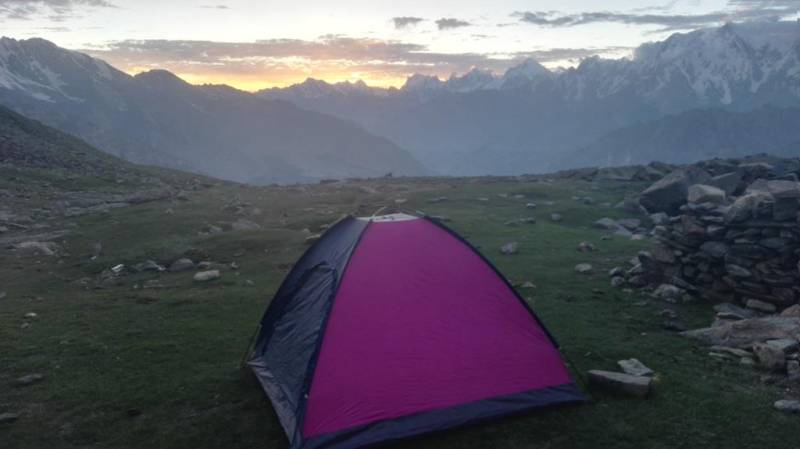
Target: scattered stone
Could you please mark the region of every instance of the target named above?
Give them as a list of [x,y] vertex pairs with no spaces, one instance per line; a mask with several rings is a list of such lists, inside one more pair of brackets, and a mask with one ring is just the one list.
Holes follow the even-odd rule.
[[774,403],[774,408],[780,412],[796,414],[796,413],[800,413],[800,401],[796,400],[779,400]]
[[551,221],[555,222],[559,222],[563,221],[563,217],[562,215],[557,213],[554,213],[550,215]]
[[638,359],[632,358],[633,359],[621,360],[617,362],[621,369],[627,374],[634,376],[652,376],[654,373],[654,371],[646,366],[640,361]]
[[220,278],[221,274],[219,270],[210,270],[208,271],[202,271],[195,274],[193,279],[197,282],[206,282]]
[[501,254],[510,255],[517,254],[519,249],[519,243],[517,242],[511,242],[504,244],[500,249]]
[[606,230],[616,230],[620,227],[615,220],[605,217],[594,222],[593,225],[594,227]]
[[29,312],[25,314],[24,313],[24,318],[30,319],[34,319],[38,317],[38,314],[34,312]]
[[0,416],[0,424],[12,423],[18,420],[20,416],[18,414],[12,413],[1,413]]
[[409,201],[405,198],[398,198],[394,200],[394,203],[397,205],[402,205],[407,203]]
[[166,271],[164,267],[151,260],[149,260],[136,264],[131,268],[137,272],[145,272],[149,271],[154,272],[161,272]]
[[180,258],[175,261],[170,265],[169,270],[171,272],[181,272],[191,270],[195,268],[195,264],[191,259],[185,258]]
[[591,264],[585,263],[580,263],[575,266],[575,272],[581,274],[590,274],[593,272],[593,268]]
[[210,270],[214,264],[210,261],[202,261],[197,264],[197,269],[204,271]]
[[22,387],[29,386],[40,382],[44,380],[44,375],[37,373],[26,375],[16,379],[16,386]]
[[584,242],[580,242],[577,248],[579,252],[594,252],[598,250],[598,248],[593,244],[592,243],[583,241]]
[[610,270],[609,271],[609,276],[612,277],[619,277],[624,276],[625,273],[623,268],[619,267],[615,267]]
[[307,245],[311,245],[317,242],[321,238],[321,234],[314,234],[307,236],[303,242]]
[[536,286],[533,282],[529,281],[525,281],[520,287],[520,288],[525,289],[535,289],[536,287]]
[[231,224],[231,229],[234,231],[252,231],[261,229],[260,225],[250,220],[244,219],[242,218]]
[[652,378],[641,376],[637,376],[621,373],[599,370],[590,370],[588,373],[588,380],[590,385],[594,385],[614,391],[637,397],[646,397],[651,390]]
[[617,288],[624,286],[626,282],[624,278],[620,276],[616,276],[616,277],[611,278],[611,286]]
[[635,231],[637,229],[641,227],[641,220],[634,218],[623,218],[616,221],[617,224],[631,231]]
[[19,254],[29,256],[44,256],[51,257],[57,255],[58,245],[52,242],[25,241],[12,246]]
[[536,209],[537,205],[536,203],[528,203],[524,206],[528,209]]
[[753,357],[751,353],[745,350],[726,346],[711,346],[710,350],[714,352],[727,354],[735,357],[742,358],[748,358]]
[[432,204],[444,202],[448,200],[449,199],[445,196],[442,196],[438,197],[432,198],[428,200],[428,203],[432,203]]

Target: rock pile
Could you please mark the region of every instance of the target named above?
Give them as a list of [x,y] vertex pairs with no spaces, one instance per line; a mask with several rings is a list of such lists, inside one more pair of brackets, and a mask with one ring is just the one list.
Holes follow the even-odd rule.
[[777,170],[770,165],[749,163],[736,166],[730,172],[715,174],[698,167],[674,172],[654,184],[643,193],[641,202],[650,212],[669,213],[670,217],[654,228],[653,233],[658,243],[651,251],[641,252],[636,259],[636,265],[625,273],[627,282],[637,287],[652,286],[665,297],[678,298],[687,293],[720,302],[733,302],[758,313],[777,313],[797,303],[800,298],[800,225],[800,184],[797,180],[800,163],[791,165],[794,170]]

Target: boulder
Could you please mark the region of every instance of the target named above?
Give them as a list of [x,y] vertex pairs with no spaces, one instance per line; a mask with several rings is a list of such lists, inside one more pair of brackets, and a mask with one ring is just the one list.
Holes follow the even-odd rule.
[[696,184],[689,187],[687,197],[688,202],[694,204],[708,203],[719,204],[725,204],[727,197],[725,191],[713,186],[701,184]]
[[729,250],[728,245],[723,242],[715,241],[706,241],[700,246],[700,250],[704,253],[711,257],[715,259],[723,259],[727,254]]
[[800,318],[773,316],[745,319],[726,323],[722,323],[717,326],[686,331],[682,335],[710,345],[741,347],[778,339],[790,338],[795,340],[800,339]]
[[637,376],[621,373],[599,370],[590,370],[588,373],[588,381],[590,385],[594,385],[606,389],[637,397],[645,397],[650,393],[652,381],[651,377]]
[[732,195],[743,188],[743,180],[741,172],[736,171],[731,172],[716,176],[707,181],[707,184],[723,190],[728,196]]
[[219,270],[211,270],[207,271],[203,271],[199,272],[194,275],[194,281],[199,282],[206,282],[220,278],[221,274]]
[[635,358],[625,360],[621,360],[617,362],[621,369],[627,374],[634,376],[652,376],[654,373],[654,371],[643,364],[642,362]]
[[653,184],[644,191],[640,196],[639,202],[650,213],[663,212],[673,215],[678,214],[680,206],[686,203],[689,187],[694,184],[703,183],[710,179],[710,175],[703,170],[695,167],[689,167],[687,168],[674,171]]
[[774,199],[769,193],[763,192],[752,192],[737,198],[727,210],[724,217],[726,223],[739,223],[753,218],[758,210],[766,205],[773,205]]

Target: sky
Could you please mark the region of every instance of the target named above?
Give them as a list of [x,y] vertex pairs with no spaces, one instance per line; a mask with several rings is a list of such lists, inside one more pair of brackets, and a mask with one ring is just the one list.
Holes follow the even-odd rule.
[[629,57],[633,49],[642,43],[665,38],[671,34],[722,24],[728,21],[793,20],[800,18],[800,0],[499,0],[487,1],[465,0],[412,1],[346,0],[281,1],[247,0],[0,0],[0,34],[19,39],[41,36],[60,46],[89,53],[130,74],[155,69],[166,69],[195,84],[228,84],[248,91],[290,85],[311,77],[332,82],[363,80],[373,86],[401,86],[410,74],[421,73],[445,78],[478,67],[500,73],[529,56],[550,68],[575,66],[583,58],[595,55],[612,58]]

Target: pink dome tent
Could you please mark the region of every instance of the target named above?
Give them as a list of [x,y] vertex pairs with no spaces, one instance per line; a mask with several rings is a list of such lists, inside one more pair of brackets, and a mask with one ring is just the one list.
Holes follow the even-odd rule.
[[458,235],[434,220],[399,213],[377,217],[344,219],[331,228],[298,262],[279,288],[264,316],[249,364],[272,403],[293,448],[354,448],[434,431],[540,407],[584,401],[584,397],[570,377],[555,342],[530,308],[488,261]]

